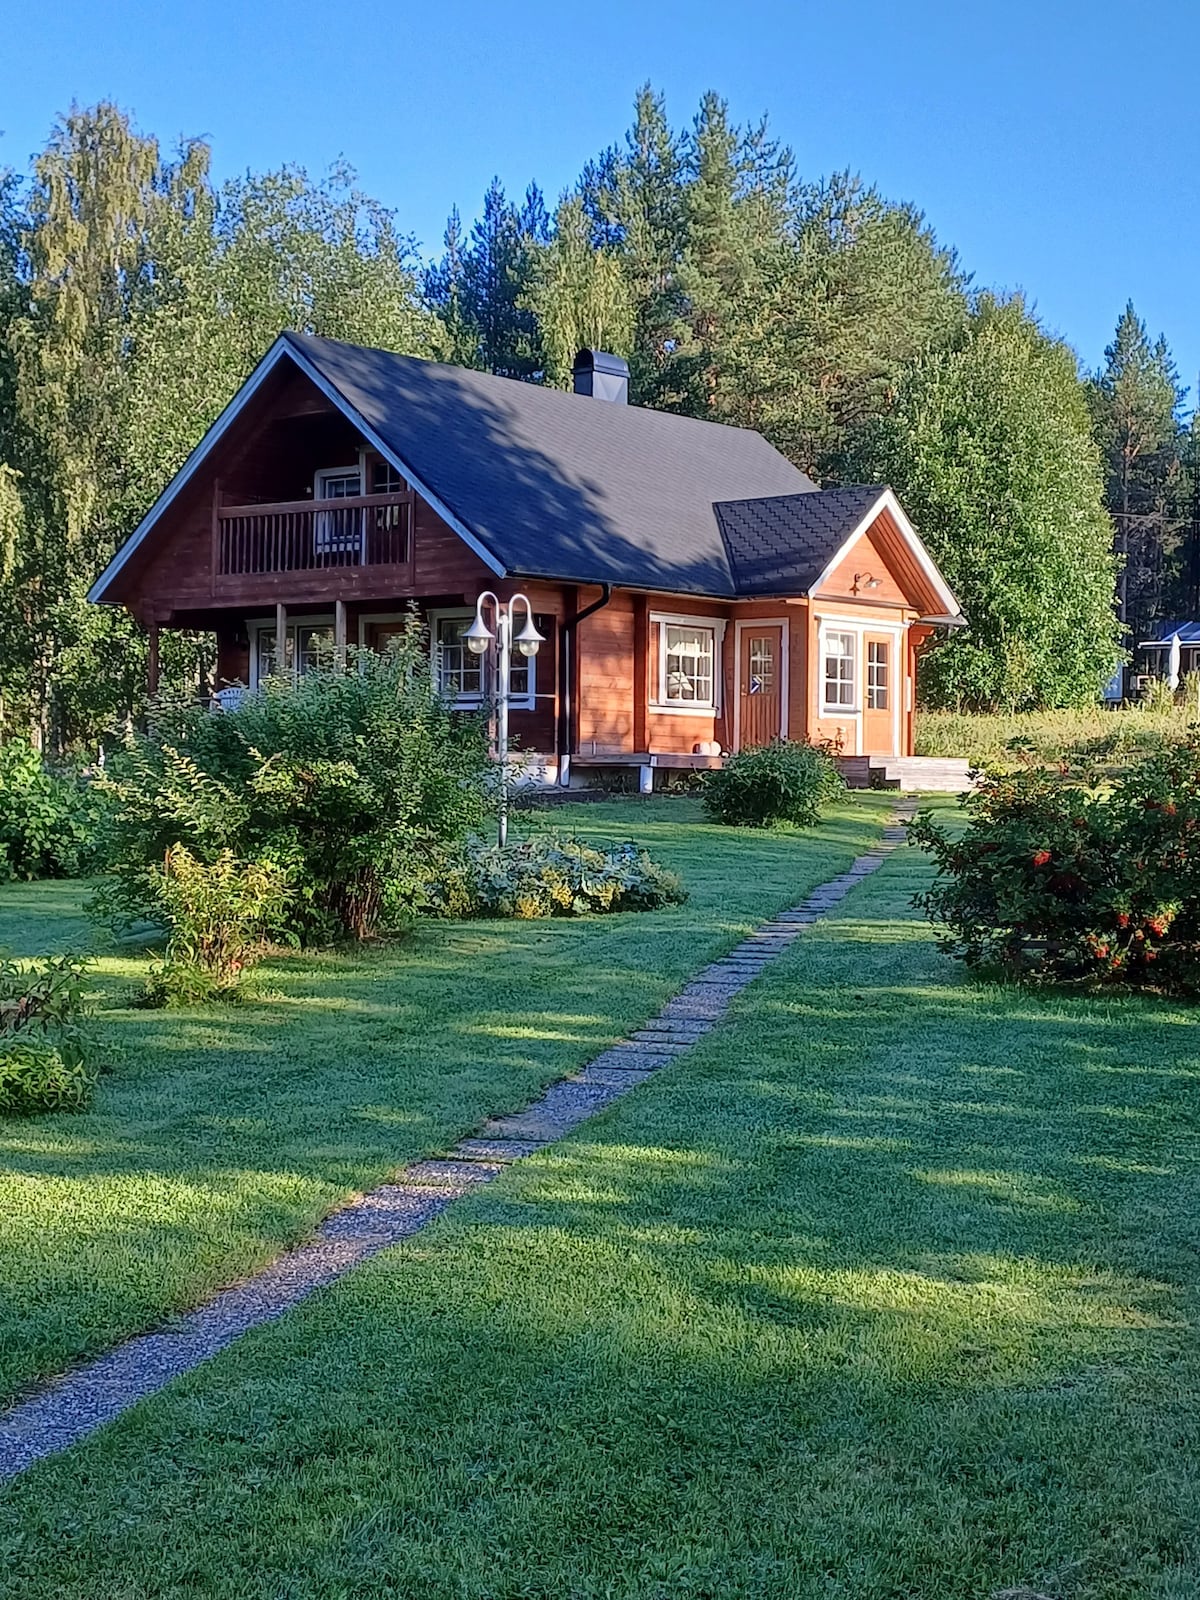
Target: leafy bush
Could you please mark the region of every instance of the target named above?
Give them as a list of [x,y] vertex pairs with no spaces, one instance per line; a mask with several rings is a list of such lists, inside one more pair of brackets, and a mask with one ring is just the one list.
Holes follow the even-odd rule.
[[969,819],[964,832],[941,827],[926,813],[911,828],[912,837],[932,853],[939,871],[935,884],[917,900],[940,928],[943,947],[971,965],[1059,978],[1144,984],[1185,993],[1200,993],[1200,743],[1193,739],[1141,760],[1103,788],[1096,773],[1029,770],[987,777],[963,801]]
[[112,881],[100,905],[130,917],[161,918],[162,866],[169,851],[182,844],[197,863],[213,868],[227,851],[240,866],[269,863],[286,873],[291,886],[281,930],[304,942],[332,936],[368,937],[413,907],[444,848],[484,823],[493,776],[482,719],[454,714],[433,689],[426,635],[414,624],[386,657],[363,652],[348,671],[308,674],[295,683],[278,677],[233,711],[218,716],[190,706],[159,706],[153,736],[134,741],[112,764],[105,786],[114,801],[104,847]]
[[292,893],[289,871],[266,859],[242,864],[226,849],[210,865],[200,861],[182,843],[167,850],[162,865],[151,870],[155,888],[155,916],[169,932],[165,962],[152,972],[147,997],[153,1003],[192,1003],[235,995],[244,971],[261,958],[269,939],[285,927]]
[[703,806],[709,817],[722,824],[765,827],[779,822],[809,827],[819,821],[823,808],[844,790],[844,782],[829,753],[811,744],[777,739],[764,746],[746,749],[731,757],[723,767],[704,775]]
[[530,919],[652,909],[681,902],[687,898],[677,878],[652,860],[644,849],[631,842],[602,849],[547,833],[501,847],[473,839],[451,857],[427,889],[427,909],[446,916]]
[[33,879],[74,876],[84,869],[95,826],[94,807],[89,804],[87,791],[76,779],[51,771],[28,742],[13,740],[0,745],[0,879]]
[[0,960],[0,1114],[32,1114],[45,1111],[79,1109],[88,1102],[96,1076],[87,1059],[92,1046],[83,986],[88,962],[78,957],[66,955],[48,959],[36,968],[9,960]]

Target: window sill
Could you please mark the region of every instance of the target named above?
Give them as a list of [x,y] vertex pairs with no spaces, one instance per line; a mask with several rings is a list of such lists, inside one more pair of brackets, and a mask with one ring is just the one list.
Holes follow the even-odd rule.
[[649,710],[656,713],[665,714],[717,717],[721,715],[720,708],[713,705],[701,705],[685,702],[649,702]]
[[821,712],[822,717],[843,716],[853,717],[862,714],[861,706],[829,705],[823,705]]

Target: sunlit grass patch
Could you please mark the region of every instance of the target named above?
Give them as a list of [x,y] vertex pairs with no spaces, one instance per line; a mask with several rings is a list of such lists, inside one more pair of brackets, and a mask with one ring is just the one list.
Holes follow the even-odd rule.
[[[888,803],[882,796],[848,797],[816,833],[783,837],[719,829],[703,822],[695,801],[632,801],[564,808],[551,816],[555,827],[604,840],[641,839],[686,880],[692,898],[679,910],[552,923],[422,924],[396,943],[278,955],[252,974],[243,1004],[166,1012],[137,1009],[152,956],[138,942],[101,940],[90,983],[99,1008],[107,1072],[87,1115],[0,1122],[0,1395],[197,1300],[215,1287],[259,1267],[348,1195],[382,1180],[415,1156],[445,1147],[491,1114],[515,1108],[646,1018],[686,976],[760,919],[839,871],[875,838]],[[28,956],[60,948],[85,948],[97,936],[82,912],[89,886],[58,882],[0,888],[0,946]]]
[[[425,1600],[999,1600],[1190,1600],[1200,1589],[1200,1338],[1200,1116],[1194,1024],[1182,1008],[1141,999],[1096,1001],[972,983],[942,957],[907,903],[925,868],[915,852],[901,852],[827,920],[803,934],[703,1043],[624,1101],[272,1328],[261,1330],[63,1459],[35,1467],[0,1514],[0,1562],[20,1600],[134,1599],[298,1600],[414,1594]],[[562,1017],[604,1017],[606,1009],[581,1000]]]

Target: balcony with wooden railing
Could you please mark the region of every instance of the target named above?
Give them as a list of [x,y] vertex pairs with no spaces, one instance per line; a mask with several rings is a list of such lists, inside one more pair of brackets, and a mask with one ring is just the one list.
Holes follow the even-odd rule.
[[219,588],[240,587],[255,579],[274,580],[288,574],[318,574],[333,570],[410,566],[413,553],[413,497],[410,491],[357,496],[343,499],[214,506],[214,582]]

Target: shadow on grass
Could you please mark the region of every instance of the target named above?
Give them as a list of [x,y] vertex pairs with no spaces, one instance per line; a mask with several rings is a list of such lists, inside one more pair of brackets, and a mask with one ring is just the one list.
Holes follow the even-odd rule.
[[[870,921],[846,912],[802,939],[738,1005],[731,1024],[587,1128],[512,1172],[404,1248],[393,1251],[11,1491],[7,1546],[26,1597],[128,1592],[233,1596],[417,1593],[439,1600],[469,1595],[788,1600],[989,1600],[1004,1591],[1069,1600],[1183,1600],[1196,1592],[1198,1406],[1195,1051],[1175,1012],[1145,1001],[1108,1005],[969,985],[903,917],[911,871],[888,869]],[[171,1540],[151,1551],[146,1530],[170,1524]]]

